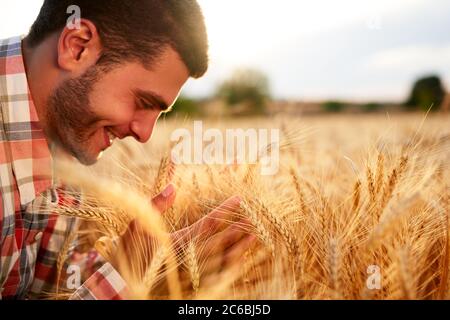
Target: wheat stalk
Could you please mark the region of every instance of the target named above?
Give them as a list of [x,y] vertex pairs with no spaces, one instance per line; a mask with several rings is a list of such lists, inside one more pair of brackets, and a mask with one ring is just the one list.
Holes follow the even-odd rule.
[[355,183],[353,190],[353,200],[352,211],[354,212],[359,208],[361,193],[361,181],[359,180],[358,179]]
[[[189,284],[186,297],[200,299],[289,299],[293,298],[316,299],[393,299],[402,298],[415,299],[446,298],[448,289],[448,220],[447,216],[450,191],[446,182],[449,176],[448,165],[449,148],[447,142],[437,143],[437,139],[445,134],[433,126],[411,139],[411,121],[402,120],[401,135],[382,135],[383,150],[372,154],[365,138],[371,136],[374,129],[385,127],[378,122],[372,127],[359,120],[350,124],[347,118],[344,122],[332,121],[304,144],[300,177],[296,155],[290,152],[280,152],[280,172],[275,176],[257,178],[249,165],[224,166],[222,170],[207,166],[200,167],[181,166],[183,172],[177,176],[177,199],[171,212],[177,219],[176,229],[187,228],[210,212],[221,200],[237,194],[243,199],[241,216],[248,217],[253,227],[250,232],[260,239],[263,247],[238,254],[245,257],[245,263],[230,264],[231,268],[209,274],[209,270],[201,270],[196,250],[203,243],[177,243],[177,253],[184,252],[186,271],[181,274],[181,284]],[[145,220],[149,223],[158,218],[148,212],[148,189],[159,191],[167,183],[164,161],[152,164],[133,165],[132,160],[146,161],[144,157],[130,156],[125,167],[104,166],[105,173],[112,178],[97,180],[97,174],[91,174],[82,184],[92,197],[80,207],[88,212],[76,213],[95,223],[86,223],[84,234],[104,232],[115,234],[127,220],[122,213],[127,213],[132,217],[150,215]],[[159,280],[165,277],[170,278],[170,257],[174,255],[172,246],[167,241],[167,253],[161,254],[158,247],[147,256],[131,255],[119,257],[121,263],[132,266],[124,275],[134,296],[163,299],[173,297],[173,287]],[[371,275],[367,271],[370,265],[378,265],[382,273],[382,290],[368,289],[366,281]],[[357,177],[355,182],[338,160],[343,158],[330,134],[343,145]],[[139,182],[143,174],[158,172],[154,187]],[[365,176],[358,175],[358,159],[372,159],[378,155],[374,162],[367,162]],[[156,237],[160,246],[165,236],[161,235]],[[99,184],[107,190],[98,190],[93,181]],[[147,205],[139,205],[140,199],[146,199]],[[167,234],[164,223],[159,232]],[[98,216],[109,215],[112,222]],[[156,145],[168,139],[156,139]],[[158,214],[159,219],[173,220]],[[67,174],[78,175],[80,169]],[[444,124],[441,118],[435,123]],[[391,155],[403,155],[398,159]]]
[[252,186],[254,183],[255,177],[256,165],[247,165],[247,170],[245,175],[243,179],[243,183],[246,185],[248,185]]
[[194,188],[194,193],[198,199],[199,196],[200,198],[201,192],[201,190],[198,181],[197,176],[195,172],[193,172],[192,177],[192,184]]
[[146,292],[150,292],[151,291],[156,280],[160,269],[163,267],[165,259],[167,258],[168,252],[167,248],[163,246],[159,246],[161,247],[158,247],[153,257],[149,266],[145,272],[142,281],[146,290]]
[[124,222],[117,219],[117,215],[114,215],[107,211],[100,208],[90,208],[76,207],[66,206],[61,208],[56,209],[55,212],[59,214],[64,216],[80,218],[89,221],[95,221],[103,224],[112,228],[117,234],[121,234],[124,229]]
[[308,207],[307,207],[304,194],[300,186],[300,180],[294,169],[294,168],[291,167],[289,173],[290,171],[290,176],[295,189],[298,196],[299,202],[300,207],[303,214],[307,214],[308,212]]
[[398,167],[394,168],[388,179],[387,183],[385,184],[381,202],[381,211],[383,210],[392,196],[394,190],[398,182],[398,181],[406,168],[407,162],[408,164],[408,159],[406,156],[402,156],[399,163]]
[[191,280],[193,290],[195,295],[198,293],[200,285],[200,270],[197,261],[197,257],[196,253],[195,244],[192,242],[190,242],[187,247],[186,252],[186,256],[187,264]]
[[409,252],[406,248],[402,248],[404,249],[399,250],[398,254],[399,266],[399,273],[401,289],[403,294],[403,297],[408,300],[412,300],[416,299],[414,287],[414,281],[411,275],[411,271],[409,267],[410,265]]
[[162,192],[164,187],[166,186],[168,182],[167,180],[171,166],[171,161],[170,163],[169,157],[165,156],[161,158],[158,170],[153,189],[153,196],[155,196]]
[[[92,184],[92,176],[83,173],[72,164],[68,163],[59,163],[56,168],[59,176],[63,176],[66,183],[80,188],[92,196],[98,199],[99,202],[109,203],[113,207],[121,209],[122,211],[132,213],[137,221],[139,221],[144,230],[153,235],[165,246],[171,249],[171,240],[161,216],[152,206],[148,201],[148,199],[137,190],[133,190],[129,188],[125,189],[120,185],[113,181],[97,178],[95,184]],[[180,298],[182,295],[177,269],[177,262],[172,250],[169,249],[168,262],[171,271],[167,276],[172,298]]]
[[69,255],[69,250],[74,241],[76,237],[76,232],[72,231],[65,239],[57,258],[56,268],[57,272],[56,289],[56,296],[60,295],[59,294],[60,286],[60,282],[62,270],[67,259]]
[[334,299],[338,299],[342,298],[341,293],[341,284],[340,280],[339,271],[341,267],[341,259],[339,247],[339,240],[334,238],[329,240],[329,263],[330,281],[330,285],[333,291]]
[[384,158],[382,154],[380,153],[378,154],[377,165],[376,174],[375,193],[378,194],[384,184]]
[[269,250],[272,255],[276,254],[275,253],[275,246],[269,232],[266,228],[263,223],[259,218],[255,211],[244,201],[243,200],[240,204],[241,209],[244,211],[245,215],[249,217],[250,221],[255,228],[256,232],[258,236]]
[[284,241],[290,257],[295,264],[295,270],[298,270],[300,265],[299,261],[300,259],[300,250],[297,239],[294,233],[279,216],[270,211],[261,201],[258,204],[260,207],[263,215],[272,225],[278,232],[280,234]]
[[370,200],[371,204],[375,203],[376,195],[376,189],[372,171],[370,168],[371,167],[367,167],[366,175],[367,177],[367,187],[369,192]]

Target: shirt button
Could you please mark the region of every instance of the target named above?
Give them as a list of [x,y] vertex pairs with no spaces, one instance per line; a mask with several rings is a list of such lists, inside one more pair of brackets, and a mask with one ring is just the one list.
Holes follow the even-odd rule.
[[38,232],[35,236],[35,241],[39,241],[42,237],[43,236],[43,232]]

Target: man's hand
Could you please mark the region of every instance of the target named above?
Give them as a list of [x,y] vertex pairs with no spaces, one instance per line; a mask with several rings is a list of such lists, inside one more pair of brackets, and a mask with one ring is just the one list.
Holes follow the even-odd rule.
[[[228,199],[204,217],[192,225],[175,232],[170,235],[176,253],[184,252],[190,242],[195,244],[197,260],[202,267],[200,271],[205,276],[219,271],[242,261],[244,254],[255,242],[255,236],[247,233],[251,223],[245,219],[240,219],[233,223],[233,219],[239,210],[241,200],[237,195]],[[150,263],[156,248],[156,240],[150,235],[145,233],[137,221],[133,221],[121,240],[123,254],[128,261],[126,265],[133,269],[126,271],[139,275],[143,275]],[[152,204],[162,215],[173,205],[176,195],[175,186],[170,183],[162,192],[152,199]]]

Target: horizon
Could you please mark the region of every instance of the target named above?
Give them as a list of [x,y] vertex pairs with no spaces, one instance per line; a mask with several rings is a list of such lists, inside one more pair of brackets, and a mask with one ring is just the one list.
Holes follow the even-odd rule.
[[[205,98],[212,95],[218,84],[228,77],[238,67],[259,69],[267,75],[270,81],[272,95],[276,100],[317,101],[327,100],[401,102],[406,99],[413,83],[418,77],[434,74],[440,76],[446,89],[450,89],[450,37],[446,31],[450,29],[450,3],[443,0],[400,0],[393,2],[386,0],[360,2],[355,0],[344,0],[340,2],[321,0],[311,3],[306,1],[272,0],[220,1],[198,0],[205,14],[210,44],[210,69],[204,78],[189,81],[184,90],[184,97]],[[3,4],[3,9],[0,13],[0,39],[26,33],[37,15],[42,1],[17,0]]]

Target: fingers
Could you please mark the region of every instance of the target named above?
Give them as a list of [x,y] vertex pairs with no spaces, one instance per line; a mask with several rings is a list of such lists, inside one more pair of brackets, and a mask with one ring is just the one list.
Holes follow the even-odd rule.
[[174,235],[176,242],[181,241],[182,242],[189,239],[194,239],[201,240],[211,236],[224,229],[228,225],[231,220],[232,216],[238,211],[241,200],[239,196],[234,196],[225,201],[219,206],[206,216],[201,219],[191,226],[187,228],[181,230],[175,233]]
[[246,251],[253,247],[256,243],[256,239],[257,239],[255,235],[247,235],[247,236],[228,250],[224,257],[223,261],[224,267],[229,266],[239,262],[243,259],[244,259],[244,255]]
[[167,185],[167,186],[164,190],[152,199],[152,203],[155,208],[161,213],[164,213],[169,208],[172,206],[175,200],[176,194],[175,186],[171,183]]
[[152,199],[152,203],[157,210],[161,213],[164,213],[169,208],[173,205],[175,198],[175,188],[171,181],[172,181],[175,174],[176,169],[176,165],[171,158],[169,161],[167,172],[166,181],[169,182],[165,189],[157,195]]
[[206,257],[212,256],[227,249],[232,246],[244,237],[246,233],[246,226],[248,231],[250,225],[247,220],[242,220],[238,222],[227,228],[223,231],[215,235],[210,239],[207,242],[200,254]]
[[242,238],[236,243],[223,252],[219,252],[213,256],[208,257],[204,264],[203,274],[206,276],[209,274],[219,272],[234,265],[243,263],[245,258],[245,253],[250,249],[257,243],[257,239],[255,235],[247,235]]

